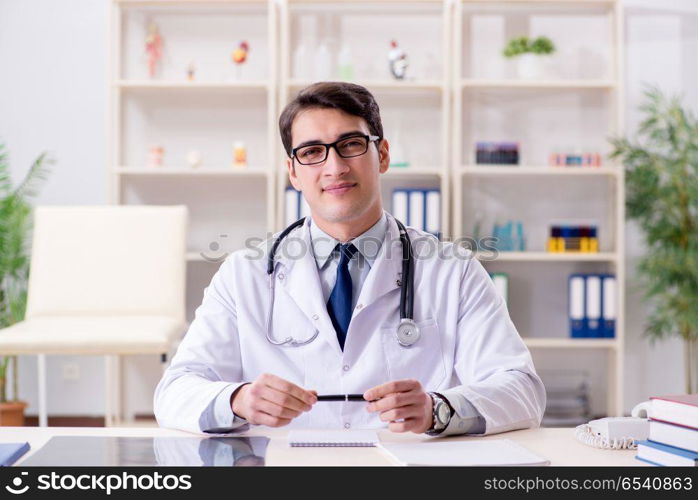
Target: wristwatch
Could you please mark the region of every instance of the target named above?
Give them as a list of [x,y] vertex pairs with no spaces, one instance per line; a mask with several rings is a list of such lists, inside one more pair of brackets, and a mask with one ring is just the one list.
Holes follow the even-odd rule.
[[432,399],[433,407],[432,413],[433,417],[433,424],[426,432],[427,435],[434,436],[443,432],[448,425],[455,411],[445,397],[440,394],[433,392],[428,393]]

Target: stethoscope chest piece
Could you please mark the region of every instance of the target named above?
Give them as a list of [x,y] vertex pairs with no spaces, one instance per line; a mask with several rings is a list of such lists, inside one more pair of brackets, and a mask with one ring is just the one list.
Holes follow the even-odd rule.
[[420,329],[414,321],[405,317],[401,321],[397,329],[397,339],[399,344],[403,347],[410,347],[418,341],[421,335]]

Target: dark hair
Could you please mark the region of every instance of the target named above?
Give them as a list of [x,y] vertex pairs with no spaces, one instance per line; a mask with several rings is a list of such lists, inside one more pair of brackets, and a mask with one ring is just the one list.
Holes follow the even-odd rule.
[[379,107],[373,95],[364,87],[356,84],[345,82],[317,82],[301,90],[297,97],[286,105],[279,119],[279,129],[283,145],[287,155],[291,157],[292,145],[291,129],[294,119],[300,111],[311,108],[328,108],[337,109],[349,114],[363,118],[367,123],[371,134],[383,139],[383,131]]

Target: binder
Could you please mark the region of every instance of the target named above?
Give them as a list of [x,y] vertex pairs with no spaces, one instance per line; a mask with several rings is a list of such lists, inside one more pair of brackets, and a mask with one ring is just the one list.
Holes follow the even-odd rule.
[[29,450],[30,446],[28,442],[17,442],[13,443],[4,443],[0,444],[0,466],[11,466]]
[[408,224],[408,194],[407,190],[401,189],[394,189],[392,197],[392,214],[396,219],[400,221],[404,224]]
[[496,288],[498,293],[502,296],[506,304],[508,304],[508,289],[509,279],[507,273],[491,273],[490,275]]
[[425,229],[425,192],[421,190],[410,190],[409,197],[408,225],[416,229],[424,231]]
[[285,226],[288,226],[300,218],[299,194],[301,194],[292,187],[287,187],[285,193],[285,210],[284,212]]
[[598,338],[603,336],[601,324],[602,288],[601,283],[602,279],[600,275],[586,275],[586,298],[585,302],[586,320],[586,337]]
[[299,217],[298,218],[304,217],[308,217],[311,215],[310,210],[310,208],[305,198],[302,193],[303,192],[298,192],[298,194],[300,209]]
[[441,221],[440,223],[441,215],[441,194],[439,190],[436,189],[426,190],[426,209],[425,213],[426,217],[425,229],[426,231],[439,237],[440,235]]
[[601,327],[601,336],[608,338],[615,338],[615,324],[617,311],[616,302],[617,298],[616,283],[616,276],[608,274],[602,276],[602,305],[601,312],[602,316]]
[[568,285],[568,311],[570,322],[570,336],[573,338],[581,338],[586,337],[585,297],[586,280],[584,275],[580,274],[573,274],[569,276]]

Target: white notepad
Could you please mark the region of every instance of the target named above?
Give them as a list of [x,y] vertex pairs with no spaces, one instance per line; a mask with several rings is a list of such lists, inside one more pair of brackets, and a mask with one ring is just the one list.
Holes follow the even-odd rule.
[[442,439],[436,439],[432,441],[415,443],[405,443],[393,442],[380,444],[380,448],[384,450],[397,462],[403,465],[428,466],[509,466],[532,465],[549,465],[548,460],[533,453],[524,447],[508,439],[490,440],[455,441]]
[[290,430],[287,437],[289,445],[293,447],[371,447],[376,446],[379,442],[376,432],[363,430]]

